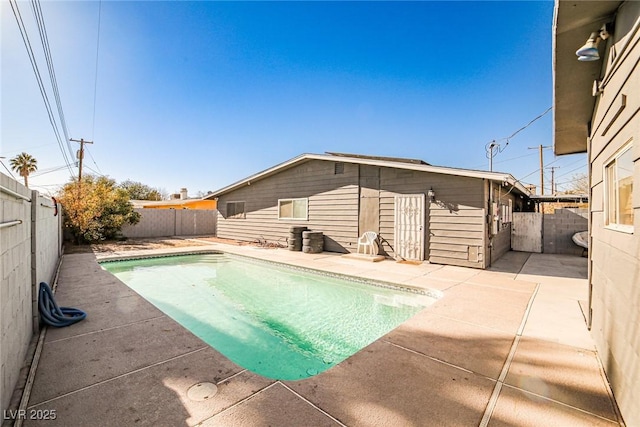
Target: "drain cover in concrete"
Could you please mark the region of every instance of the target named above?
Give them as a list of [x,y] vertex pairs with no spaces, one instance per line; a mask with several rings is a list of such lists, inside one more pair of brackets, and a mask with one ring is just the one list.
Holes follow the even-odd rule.
[[217,387],[215,384],[208,382],[204,382],[200,383],[197,383],[190,387],[186,394],[188,398],[194,401],[204,401],[213,397],[217,392]]

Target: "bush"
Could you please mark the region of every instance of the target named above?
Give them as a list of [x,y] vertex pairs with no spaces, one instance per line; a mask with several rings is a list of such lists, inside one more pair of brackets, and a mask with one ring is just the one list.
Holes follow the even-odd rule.
[[122,226],[126,224],[135,224],[139,222],[140,215],[134,211],[127,191],[116,186],[116,181],[105,177],[96,177],[88,175],[80,182],[74,180],[63,187],[59,200],[63,207],[64,213],[64,225],[71,233],[77,243],[87,243],[120,237]]

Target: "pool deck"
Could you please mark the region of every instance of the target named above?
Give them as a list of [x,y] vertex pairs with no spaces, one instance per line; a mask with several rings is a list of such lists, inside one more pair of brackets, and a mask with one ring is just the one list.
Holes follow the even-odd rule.
[[[582,314],[588,298],[585,257],[509,252],[488,271],[425,263],[416,265],[385,261],[374,263],[345,258],[333,253],[312,254],[216,243],[192,250],[213,249],[332,272],[439,290],[444,297],[386,335],[338,365],[314,377],[298,381],[274,381],[244,370],[191,334],[98,265],[95,254],[65,254],[58,276],[56,298],[59,305],[77,307],[89,312],[87,319],[71,327],[47,331],[29,401],[29,410],[55,410],[56,420],[25,420],[24,425],[68,426],[131,425],[172,426],[517,426],[609,426],[622,425]],[[217,395],[203,401],[189,399],[187,389],[199,382],[217,383]],[[150,252],[185,252],[180,250]]]

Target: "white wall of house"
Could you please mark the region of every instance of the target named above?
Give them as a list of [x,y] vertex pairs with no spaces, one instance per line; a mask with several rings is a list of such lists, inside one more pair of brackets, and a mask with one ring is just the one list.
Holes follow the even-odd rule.
[[[640,425],[640,65],[640,2],[624,2],[617,13],[613,38],[607,41],[607,54],[603,59],[603,91],[597,100],[591,126],[589,158],[591,166],[590,222],[591,240],[592,334],[616,399],[627,425]],[[632,165],[623,165],[631,175],[633,183],[632,197],[628,205],[624,188],[613,190],[616,183],[606,171],[625,148],[631,146],[631,152],[624,157],[633,161]],[[610,220],[616,211],[627,217],[632,210],[634,218],[630,224],[622,224],[626,219]],[[609,202],[614,202],[616,191],[621,192],[621,201],[615,208]]]

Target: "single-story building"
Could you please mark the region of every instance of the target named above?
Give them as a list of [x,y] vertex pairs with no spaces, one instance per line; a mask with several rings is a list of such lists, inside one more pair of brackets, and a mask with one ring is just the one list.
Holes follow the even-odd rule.
[[554,150],[557,155],[587,152],[589,164],[589,283],[590,287],[589,324],[600,357],[626,425],[640,426],[640,184],[640,53],[640,1],[572,1],[556,0],[554,18]]
[[510,248],[512,212],[533,210],[528,190],[510,174],[434,166],[419,160],[332,153],[322,154],[303,154],[216,191],[206,197],[218,201],[217,237],[251,241],[258,239],[286,243],[291,226],[304,226],[324,233],[325,250],[345,253],[357,251],[358,237],[368,230],[378,233],[381,254],[397,259],[414,260],[479,268],[486,268]]
[[139,200],[130,200],[134,208],[147,209],[185,209],[208,210],[216,210],[217,205],[215,200],[205,200],[197,198],[193,199],[181,199],[157,201]]
[[161,200],[157,201],[145,200],[130,200],[134,208],[147,209],[184,209],[207,210],[214,210],[217,208],[217,204],[215,200],[209,200],[201,198],[189,198],[187,188],[182,188],[180,192],[171,195],[169,200]]

